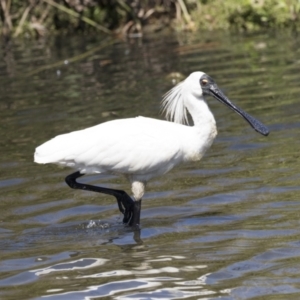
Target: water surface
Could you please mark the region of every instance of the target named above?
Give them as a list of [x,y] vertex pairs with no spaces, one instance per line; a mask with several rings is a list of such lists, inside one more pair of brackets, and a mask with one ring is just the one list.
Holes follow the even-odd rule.
[[[103,37],[58,38],[46,41],[26,42],[12,42],[2,47],[0,66],[0,145],[1,149],[0,200],[0,299],[7,299],[205,299],[298,299],[300,295],[299,183],[300,175],[299,151],[300,73],[300,46],[296,35],[284,32],[244,36],[215,33],[197,33],[174,36],[158,36],[126,41],[109,40]],[[180,166],[165,176],[149,182],[142,209],[142,228],[140,236],[122,225],[122,219],[114,199],[108,196],[67,188],[63,178],[73,171],[50,165],[37,165],[32,162],[34,147],[59,134],[80,129],[113,119],[132,117],[140,115],[162,119],[159,103],[163,94],[180,78],[196,70],[207,72],[234,102],[269,126],[271,134],[266,138],[253,131],[245,121],[214,99],[208,101],[217,121],[219,136],[202,161]],[[129,185],[124,179],[113,176],[97,175],[83,177],[81,181],[129,191]]]

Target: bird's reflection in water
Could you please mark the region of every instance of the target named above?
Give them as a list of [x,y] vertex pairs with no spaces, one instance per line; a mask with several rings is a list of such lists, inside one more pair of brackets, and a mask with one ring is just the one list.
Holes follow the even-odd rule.
[[[81,224],[77,227],[77,231],[80,235],[80,239],[84,239],[96,236],[98,241],[97,245],[106,244],[116,244],[124,246],[129,246],[142,245],[143,241],[141,238],[142,228],[139,226],[132,227],[125,225],[121,223],[113,224],[106,222],[98,220],[91,220]],[[82,237],[83,234],[86,238]]]

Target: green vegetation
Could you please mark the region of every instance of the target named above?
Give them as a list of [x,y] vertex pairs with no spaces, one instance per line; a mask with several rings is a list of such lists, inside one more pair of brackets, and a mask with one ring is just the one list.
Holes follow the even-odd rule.
[[134,35],[141,35],[144,30],[158,31],[170,26],[177,30],[191,30],[202,29],[209,30],[220,29],[255,30],[265,28],[281,28],[286,27],[298,29],[300,22],[300,0],[294,0],[163,0],[41,0],[0,0],[1,31],[4,36],[12,36],[16,37],[20,35],[35,36],[42,36],[52,33],[86,32],[96,30],[109,34]]
[[199,4],[197,9],[192,14],[198,26],[208,29],[234,28],[240,30],[255,30],[265,28],[278,28],[289,27],[295,29],[300,26],[300,0],[237,0],[239,1],[231,0],[208,0],[203,4]]

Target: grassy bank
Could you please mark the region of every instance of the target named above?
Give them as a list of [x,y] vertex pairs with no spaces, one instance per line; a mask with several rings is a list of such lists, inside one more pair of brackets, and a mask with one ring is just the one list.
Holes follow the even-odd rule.
[[287,27],[295,29],[300,28],[300,0],[171,0],[40,0],[0,0],[1,31],[4,36],[12,36],[16,37],[21,35],[32,36],[42,36],[55,33],[65,34],[73,32],[101,31],[107,34],[117,34],[133,36],[140,35],[146,30],[153,31],[158,31],[170,26],[176,30],[192,30],[203,29],[207,30],[226,29],[246,30],[250,31],[265,28],[280,28]]

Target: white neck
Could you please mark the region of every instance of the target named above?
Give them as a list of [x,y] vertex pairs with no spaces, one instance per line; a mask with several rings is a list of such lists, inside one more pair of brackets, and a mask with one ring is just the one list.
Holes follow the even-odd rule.
[[203,96],[199,97],[199,98],[192,94],[188,94],[188,95],[185,102],[186,107],[192,117],[194,124],[194,126],[199,127],[207,126],[210,125],[214,127],[216,126],[216,123],[213,115],[208,106],[206,102],[203,98]]
[[189,138],[186,142],[186,146],[185,150],[186,155],[185,160],[188,161],[196,161],[202,158],[202,157],[206,151],[211,145],[217,134],[216,123],[214,117],[205,101],[202,97],[202,95],[197,95],[187,94],[187,98],[183,100],[185,100],[185,105],[192,117],[194,124],[191,128],[193,133],[194,133],[193,138]]

